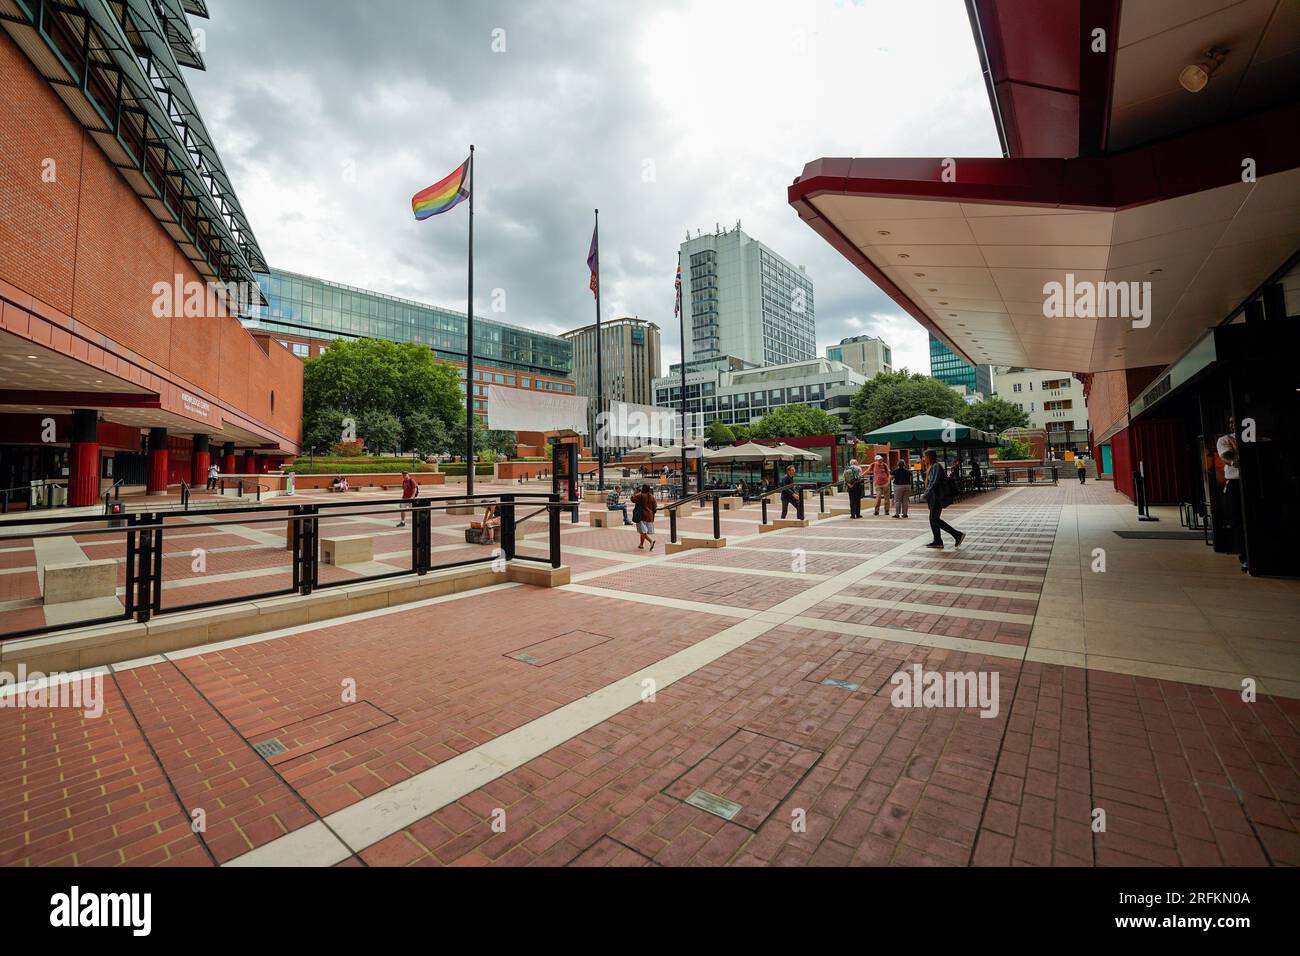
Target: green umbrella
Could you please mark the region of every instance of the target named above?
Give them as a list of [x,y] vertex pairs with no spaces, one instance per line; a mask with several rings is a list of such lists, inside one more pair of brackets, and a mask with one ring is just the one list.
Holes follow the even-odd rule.
[[917,415],[875,430],[861,437],[862,441],[872,444],[887,444],[895,448],[991,448],[1000,446],[1000,439],[994,434],[930,415]]

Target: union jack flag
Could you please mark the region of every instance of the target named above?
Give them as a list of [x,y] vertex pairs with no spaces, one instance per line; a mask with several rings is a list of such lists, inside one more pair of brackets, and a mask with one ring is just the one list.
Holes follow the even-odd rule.
[[674,317],[676,317],[681,313],[682,301],[682,288],[680,262],[676,270],[675,285],[675,298]]

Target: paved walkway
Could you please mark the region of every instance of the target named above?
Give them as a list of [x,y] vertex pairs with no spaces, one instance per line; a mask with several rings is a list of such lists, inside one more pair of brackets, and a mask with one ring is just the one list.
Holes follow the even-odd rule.
[[[926,517],[821,520],[806,528],[758,534],[756,506],[725,517],[725,550],[639,553],[628,530],[567,526],[562,536],[574,583],[557,591],[506,585],[119,665],[103,676],[104,715],[90,718],[70,708],[0,709],[0,864],[257,865],[1079,864],[1300,864],[1300,711],[1293,667],[1297,585],[1248,579],[1196,541],[1120,539],[1133,513],[1105,483],[1002,491],[952,509],[949,519],[971,535],[959,550],[927,551]],[[968,706],[894,706],[892,677],[968,673],[992,695]],[[1186,647],[1220,640],[1231,656],[1185,662]],[[684,534],[707,534],[709,517],[683,520]],[[540,525],[519,547],[544,553]],[[1091,571],[1094,547],[1106,548],[1106,572]],[[1242,701],[1241,679],[1255,680],[1258,699]],[[1243,638],[1224,617],[1252,622]],[[1200,618],[1160,618],[1175,606]],[[440,528],[450,546],[459,526]]]

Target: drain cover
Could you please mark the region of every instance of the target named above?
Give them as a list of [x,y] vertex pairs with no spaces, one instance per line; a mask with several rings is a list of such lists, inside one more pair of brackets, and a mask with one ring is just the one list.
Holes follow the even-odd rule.
[[826,678],[821,683],[825,685],[834,687],[850,691],[856,691],[860,686],[859,684],[832,678]]
[[254,750],[265,759],[287,752],[287,748],[276,738],[272,738],[254,745]]
[[538,663],[539,659],[531,655],[523,653],[510,655],[511,659],[534,665]]
[[727,820],[731,821],[742,809],[741,805],[700,789],[696,789],[685,801],[686,803]]

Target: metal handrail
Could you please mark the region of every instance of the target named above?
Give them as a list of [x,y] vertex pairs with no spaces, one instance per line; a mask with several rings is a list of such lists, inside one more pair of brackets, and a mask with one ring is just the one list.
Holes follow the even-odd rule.
[[[0,641],[103,623],[133,619],[145,624],[156,614],[175,613],[290,594],[308,595],[316,590],[496,561],[502,552],[507,560],[525,560],[560,567],[562,561],[559,517],[562,510],[576,507],[579,502],[562,500],[556,494],[446,496],[438,499],[387,499],[373,503],[295,504],[257,508],[214,509],[204,513],[208,520],[191,521],[186,514],[183,529],[278,522],[288,522],[291,584],[277,589],[164,607],[164,533],[170,518],[174,529],[182,516],[165,510],[110,517],[82,515],[47,520],[23,519],[0,526],[0,540],[21,538],[27,540],[78,535],[122,535],[125,539],[126,580],[121,613],[91,620],[73,620],[0,634]],[[411,514],[411,568],[322,581],[319,573],[320,519],[376,516],[397,513]],[[501,516],[500,549],[484,557],[434,564],[430,519],[432,512],[465,506],[467,500],[481,506],[498,505]],[[517,523],[513,515],[519,499],[547,498],[542,507],[549,512],[549,554],[545,557],[515,553]],[[44,529],[23,534],[21,529],[40,524]],[[105,526],[111,521],[119,522],[119,526]],[[249,512],[265,513],[249,517]]]
[[104,511],[105,515],[109,513],[109,497],[111,492],[114,500],[120,500],[120,487],[124,484],[126,479],[122,478],[113,483],[109,488],[104,491],[102,495]]

